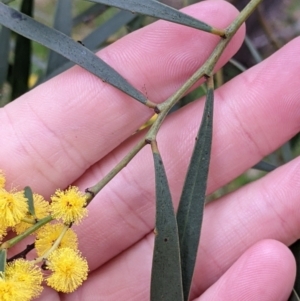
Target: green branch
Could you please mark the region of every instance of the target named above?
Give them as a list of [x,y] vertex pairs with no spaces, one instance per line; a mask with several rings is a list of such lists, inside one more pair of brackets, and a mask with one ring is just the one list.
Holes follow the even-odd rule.
[[254,10],[263,0],[251,0],[248,4],[237,17],[225,30],[225,37],[220,39],[218,44],[204,64],[170,97],[162,103],[156,106],[155,111],[158,115],[158,116],[143,139],[124,157],[122,161],[115,166],[100,182],[91,187],[86,189],[87,203],[90,203],[96,194],[116,175],[123,169],[144,146],[156,140],[156,136],[164,120],[171,109],[187,92],[195,84],[203,77],[210,78],[213,74],[214,69],[220,57],[231,40],[237,31]]
[[114,167],[102,180],[93,186],[86,189],[87,205],[89,204],[96,194],[100,192],[102,188],[122,170],[135,156],[147,143],[144,138],[142,140],[138,142],[134,148]]
[[40,228],[44,225],[53,220],[52,216],[48,216],[40,220],[31,227],[29,228],[19,235],[7,241],[5,241],[2,245],[1,243],[0,249],[6,249],[10,248],[25,238],[30,235],[34,232]]

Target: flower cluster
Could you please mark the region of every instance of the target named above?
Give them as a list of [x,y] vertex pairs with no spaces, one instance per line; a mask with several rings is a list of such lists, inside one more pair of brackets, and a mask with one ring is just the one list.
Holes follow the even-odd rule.
[[12,262],[7,264],[5,271],[1,273],[0,282],[0,300],[6,301],[10,301],[19,300],[28,301],[36,297],[41,293],[42,289],[41,284],[43,280],[43,276],[41,270],[38,266],[31,262],[23,259],[17,259]]
[[[77,187],[73,186],[64,191],[58,189],[51,198],[50,204],[42,196],[34,193],[29,189],[29,196],[23,191],[13,190],[9,191],[5,189],[6,180],[3,172],[0,170],[0,301],[14,301],[18,300],[29,301],[39,296],[43,289],[42,283],[46,284],[59,292],[70,293],[77,289],[87,277],[88,271],[88,266],[87,262],[78,249],[78,241],[76,233],[70,228],[74,224],[78,224],[87,214],[87,198]],[[24,250],[10,258],[6,259],[9,248],[29,236],[33,237],[33,243]],[[34,249],[37,257],[33,260],[27,260],[25,256]],[[17,234],[12,238],[7,236],[8,231],[12,231]]]

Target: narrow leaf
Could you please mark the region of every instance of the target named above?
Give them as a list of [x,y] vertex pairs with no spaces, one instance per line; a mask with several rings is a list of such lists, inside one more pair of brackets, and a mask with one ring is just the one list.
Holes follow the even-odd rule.
[[27,200],[29,213],[34,217],[35,217],[35,210],[34,205],[33,194],[31,188],[28,186],[27,185],[24,189],[24,193],[25,197]]
[[143,27],[145,23],[145,18],[147,18],[147,16],[139,15],[133,20],[134,21],[128,23],[126,27],[126,28],[129,34],[130,33],[134,31]]
[[286,143],[281,146],[281,151],[284,162],[285,163],[289,162],[290,161],[294,158],[293,155],[292,149],[290,141],[287,141]]
[[180,261],[180,256],[178,234],[177,224],[168,183],[162,160],[157,148],[156,144],[152,143],[155,171],[156,193],[156,213],[155,242],[152,268],[151,283],[151,301],[183,301],[181,272]]
[[118,73],[111,67],[89,50],[77,42],[76,42],[69,37],[58,31],[45,25],[40,23],[29,17],[0,2],[0,24],[4,25],[12,30],[53,50],[79,65],[100,78],[104,81],[119,89],[144,104],[148,103],[147,99],[141,92],[137,90],[131,85]]
[[9,56],[9,52],[10,34],[10,30],[7,28],[2,26],[1,28],[0,35],[0,42],[1,40],[0,47],[0,94],[1,96],[1,90],[3,85],[7,78],[8,69],[9,65],[9,59],[8,61]]
[[106,5],[98,4],[94,4],[94,5],[90,7],[83,12],[76,16],[73,20],[73,27],[74,27],[82,23],[86,23],[91,21],[101,14],[105,11],[106,11],[107,7]]
[[[71,36],[72,26],[72,1],[70,0],[58,0],[56,5],[56,9],[53,27],[57,30],[63,33],[68,36]],[[50,51],[48,59],[47,69],[46,71],[46,75],[48,75],[54,71],[54,70],[69,61],[63,56],[54,51]]]
[[[23,36],[18,34],[16,40],[15,52],[15,56],[14,63],[12,69],[12,75],[11,80],[12,90],[11,99],[13,100],[27,92],[29,88],[28,85],[30,73],[31,65],[31,41]],[[21,11],[22,12],[30,17],[32,15],[33,7],[33,0],[22,0]]]
[[[86,37],[82,40],[82,44],[87,48],[94,51],[103,43],[114,33],[120,28],[125,25],[132,20],[136,18],[136,16],[130,13],[125,11],[121,11],[115,15],[106,22],[96,29]],[[72,62],[68,62],[62,65],[61,65],[52,72],[45,77],[40,79],[39,83],[46,81],[55,76],[70,68],[74,65]]]
[[270,172],[276,169],[276,166],[265,161],[260,161],[251,168],[259,170],[263,171]]
[[209,78],[207,86],[207,95],[201,125],[196,138],[196,141],[186,177],[181,197],[177,214],[177,219],[179,234],[180,247],[182,267],[182,275],[183,283],[184,301],[188,300],[196,259],[200,236],[203,214],[209,166],[212,140],[213,110],[214,95],[213,94],[213,78]]
[[7,253],[6,249],[0,249],[0,272],[5,272],[6,262]]
[[133,13],[137,13],[157,18],[184,25],[208,32],[215,33],[222,35],[221,31],[218,30],[207,24],[164,4],[154,0],[93,0],[89,0],[89,1],[108,5],[120,8],[121,9],[127,10]]
[[85,46],[90,49],[93,50],[97,49],[97,47],[103,43],[113,34],[117,32],[120,28],[136,18],[136,16],[126,11],[120,11],[106,22],[100,26],[85,38],[82,41]]
[[250,52],[256,63],[260,63],[263,59],[261,55],[258,51],[256,47],[252,41],[247,35],[245,38],[245,44],[248,48]]

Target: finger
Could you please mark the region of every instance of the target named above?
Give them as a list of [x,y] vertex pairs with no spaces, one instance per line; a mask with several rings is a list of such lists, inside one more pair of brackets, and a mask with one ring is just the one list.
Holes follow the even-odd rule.
[[150,283],[152,256],[154,241],[154,236],[152,232],[142,240],[100,268],[90,274],[86,282],[73,294],[64,295],[62,299],[64,301],[74,301],[87,300],[93,296],[99,296],[100,300],[114,301],[117,300],[127,300],[134,301],[149,300],[150,292]]
[[[153,112],[79,67],[75,67],[32,90],[0,111],[1,128],[0,136],[3,142],[0,150],[1,168],[6,171],[8,182],[22,186],[29,185],[38,192],[48,196],[56,187],[64,187],[76,179],[90,166],[108,153],[134,132]],[[129,35],[98,53],[100,57],[119,72],[131,83],[139,89],[146,87],[148,97],[153,101],[160,102],[171,95],[205,60],[214,48],[220,38],[197,30],[162,21],[160,21]],[[236,9],[224,1],[198,3],[184,10],[185,12],[219,27],[226,27],[237,14]],[[223,64],[234,54],[241,44],[244,30],[240,30],[220,60],[219,67]],[[223,18],[214,18],[220,14]]]
[[[284,245],[277,241],[271,240],[266,240],[257,243],[244,252],[221,277],[206,291],[197,300],[268,300],[286,300],[293,286],[296,271],[294,258],[290,251]],[[104,300],[133,300],[131,301],[149,300],[150,290],[150,283],[153,243],[154,243],[154,236],[152,232],[142,240],[112,260],[102,267],[90,274],[88,280],[73,294],[63,296],[64,301],[74,300],[87,299],[95,295]],[[195,275],[191,300],[195,298],[195,289],[205,278],[205,274]],[[205,260],[204,256],[201,260]]]
[[60,299],[58,292],[49,287],[45,286],[41,294],[35,301],[61,301],[61,297]]
[[[294,135],[299,131],[299,101],[300,93],[299,86],[295,84],[295,77],[300,67],[300,61],[294,59],[295,55],[300,49],[300,39],[297,39],[261,64],[250,70],[216,92],[213,147],[208,192],[213,191],[237,176]],[[88,257],[92,269],[97,267],[142,238],[153,229],[154,221],[154,177],[152,157],[150,150],[146,149],[135,157],[133,161],[104,188],[99,195],[90,205],[90,216],[78,230],[84,252]],[[185,173],[199,122],[203,104],[201,101],[185,108],[181,111],[170,116],[161,130],[158,140],[172,192],[173,199],[177,204],[181,191]],[[103,177],[130,149],[134,143],[133,138],[92,168],[91,172],[81,179],[78,183],[84,189]],[[281,84],[277,85],[277,78],[283,65],[289,72],[281,79]],[[256,85],[248,88],[248,94],[244,92],[245,86],[239,86],[256,79]],[[295,193],[299,195],[299,190],[297,184],[294,189]],[[228,91],[228,99],[224,96],[220,99]],[[282,172],[279,177],[285,177]],[[249,97],[248,101],[242,99]],[[288,167],[284,172],[289,172]],[[99,253],[93,251],[99,249]],[[235,120],[240,117],[240,121]]]
[[195,272],[196,277],[202,275],[206,275],[205,279],[196,285],[197,289],[194,293],[198,295],[200,294],[226,271],[241,254],[252,245],[263,239],[275,239],[287,245],[291,244],[300,237],[299,232],[300,227],[298,206],[300,191],[300,158],[297,158],[257,181],[247,185],[232,193],[223,197],[217,201],[207,205],[203,220],[201,240]]
[[260,301],[287,300],[292,290],[294,282],[296,270],[294,257],[288,248],[279,242],[272,240],[265,240],[259,242],[246,251],[215,283],[198,298],[193,301],[212,301],[216,300],[220,301],[235,300],[251,301],[253,300]]

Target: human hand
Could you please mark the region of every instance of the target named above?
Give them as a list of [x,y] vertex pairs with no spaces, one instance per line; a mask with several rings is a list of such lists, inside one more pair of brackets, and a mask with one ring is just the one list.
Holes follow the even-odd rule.
[[[48,197],[58,188],[64,188],[73,182],[83,190],[98,181],[113,168],[142,136],[131,134],[151,116],[153,112],[80,68],[75,67],[26,94],[0,111],[1,129],[0,167],[6,172],[8,182],[21,187],[29,184],[34,191]],[[206,206],[200,245],[191,295],[191,300],[286,300],[291,290],[295,274],[294,260],[287,246],[299,238],[298,205],[300,190],[299,160],[296,159],[258,180]],[[89,217],[75,229],[79,235],[80,249],[87,258],[91,272],[87,281],[73,294],[59,295],[47,287],[38,300],[149,300],[150,278],[154,236],[154,176],[151,150],[144,148],[131,163],[105,187],[89,206]],[[300,63],[298,58],[300,40],[296,39],[265,61],[230,81],[215,92],[215,107],[213,147],[207,193],[215,191],[261,160],[264,156],[276,149],[299,131],[300,108],[298,104],[300,92],[296,75],[299,71]],[[120,40],[100,52],[100,56],[139,89],[146,88],[149,99],[160,103],[169,96],[203,63],[218,41],[218,37],[178,25],[160,21]],[[158,136],[158,143],[165,165],[174,201],[177,205],[203,107],[203,98],[168,117]],[[190,14],[217,27],[226,27],[238,13],[227,2],[201,2],[184,10]],[[222,66],[237,50],[243,39],[243,29],[240,29],[217,65]]]

